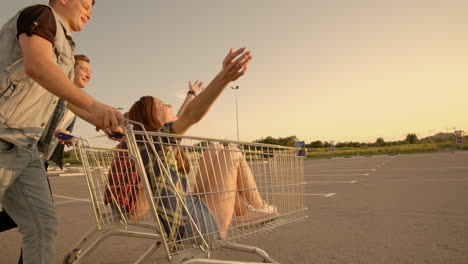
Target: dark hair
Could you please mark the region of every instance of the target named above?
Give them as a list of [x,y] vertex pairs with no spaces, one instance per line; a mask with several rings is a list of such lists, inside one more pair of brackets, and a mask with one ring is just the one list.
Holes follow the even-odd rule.
[[[53,5],[54,4],[56,0],[49,0],[49,5]],[[93,0],[92,3],[93,6],[95,4],[95,0]]]
[[[156,131],[164,125],[158,118],[156,114],[157,110],[154,101],[154,97],[150,96],[142,96],[138,101],[133,104],[128,113],[128,117],[129,119],[143,124],[145,129],[148,131]],[[175,153],[177,164],[178,171],[188,173],[190,170],[190,166],[187,158],[183,150],[177,147]]]
[[80,60],[82,61],[86,61],[84,62],[90,63],[90,59],[85,55],[81,54],[76,55],[74,56],[75,62],[75,63]]

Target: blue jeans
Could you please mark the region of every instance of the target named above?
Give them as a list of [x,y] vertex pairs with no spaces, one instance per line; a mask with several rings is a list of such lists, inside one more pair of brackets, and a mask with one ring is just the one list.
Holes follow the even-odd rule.
[[[219,240],[220,236],[219,231],[220,231],[216,217],[212,214],[210,210],[202,199],[196,194],[188,194],[186,198],[188,210],[196,225],[203,235],[206,240],[210,241],[215,240]],[[185,228],[185,238],[191,239],[195,239],[199,245],[201,242],[200,236],[192,222],[188,218]],[[195,238],[198,237],[198,239]]]
[[36,263],[41,264],[49,264],[54,263],[55,247],[57,228],[57,219],[56,212],[49,189],[47,181],[47,175],[37,149],[30,151],[18,147],[10,143],[0,139],[0,200],[2,205],[18,226],[20,232],[23,236],[22,240],[23,254],[23,262],[26,264]]

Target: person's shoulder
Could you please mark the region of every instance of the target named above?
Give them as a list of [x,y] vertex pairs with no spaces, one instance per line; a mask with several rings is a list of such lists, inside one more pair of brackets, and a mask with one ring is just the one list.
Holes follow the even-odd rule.
[[40,36],[48,40],[52,43],[54,43],[55,36],[57,29],[57,22],[54,14],[50,6],[44,5],[36,5],[25,8],[18,17],[17,26],[17,37],[25,32],[29,36],[36,35]]
[[27,7],[21,11],[21,12],[18,19],[18,23],[21,24],[28,24],[32,22],[40,23],[45,25],[52,24],[55,26],[55,16],[50,6],[44,5],[38,4],[40,5],[35,5]]
[[34,5],[24,8],[21,12],[22,16],[23,14],[32,15],[45,14],[49,14],[53,16],[52,8],[50,6],[41,4],[36,4],[38,5]]

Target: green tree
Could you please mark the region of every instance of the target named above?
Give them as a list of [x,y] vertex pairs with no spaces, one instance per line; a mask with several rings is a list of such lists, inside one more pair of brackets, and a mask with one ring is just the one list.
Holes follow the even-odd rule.
[[418,140],[417,135],[413,133],[408,133],[410,134],[407,134],[405,141],[411,144],[413,144],[417,142]]
[[379,137],[378,139],[377,137],[376,143],[375,141],[376,145],[380,146],[384,146],[385,145],[385,141],[384,141],[383,137]]
[[253,141],[259,143],[261,143],[277,145],[286,146],[294,146],[294,142],[298,140],[296,136],[291,136],[283,138],[279,138],[277,139],[270,136],[267,137],[263,139]]
[[305,146],[308,148],[323,148],[324,146],[323,142],[318,140],[316,141],[314,141],[307,145]]
[[298,140],[296,136],[288,136],[290,137],[280,138],[279,137],[278,144],[282,146],[290,146],[290,147],[294,146],[294,142]]
[[257,140],[253,142],[261,143],[270,144],[278,145],[278,140],[270,136],[265,137],[267,138]]

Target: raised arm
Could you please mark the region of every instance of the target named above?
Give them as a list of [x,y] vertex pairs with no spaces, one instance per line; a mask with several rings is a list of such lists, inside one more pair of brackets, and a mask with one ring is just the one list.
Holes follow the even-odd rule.
[[209,110],[215,101],[230,82],[237,80],[240,77],[245,74],[248,68],[248,64],[252,57],[251,53],[244,48],[242,48],[236,51],[230,50],[223,62],[223,67],[222,69],[209,84],[204,91],[204,92],[194,98],[186,108],[181,115],[172,125],[172,132],[179,134],[183,134],[192,126],[201,120]]
[[178,111],[177,113],[177,117],[180,117],[185,110],[188,104],[205,89],[203,86],[203,82],[202,82],[198,80],[193,83],[190,80],[189,83],[189,91],[182,105]]
[[52,61],[53,55],[52,45],[48,40],[36,35],[28,36],[24,33],[19,36],[20,45],[23,53],[25,69],[26,74],[51,93],[71,103],[77,107],[83,109],[96,119],[92,124],[99,128],[114,128],[123,123],[123,118],[121,114],[117,109],[101,103],[97,101],[85,92],[74,85],[57,65]]

